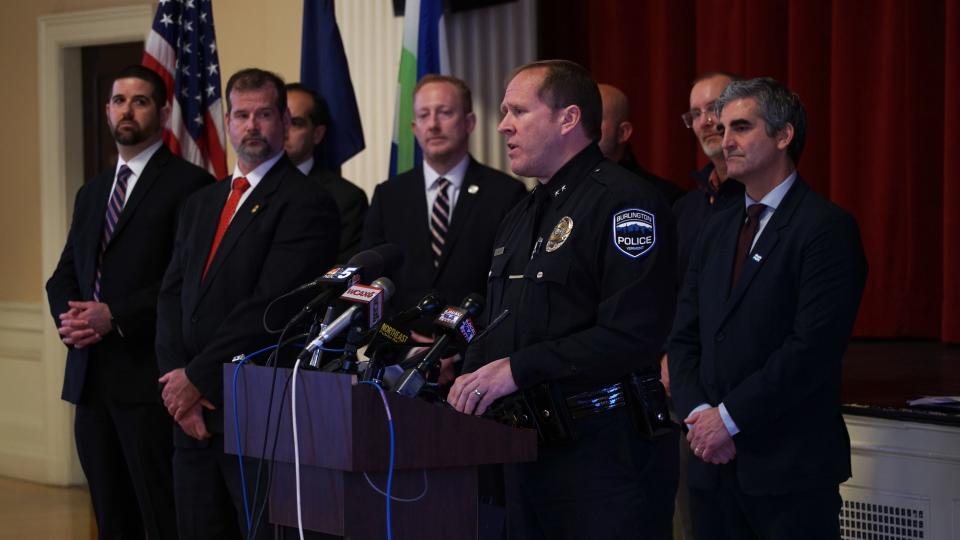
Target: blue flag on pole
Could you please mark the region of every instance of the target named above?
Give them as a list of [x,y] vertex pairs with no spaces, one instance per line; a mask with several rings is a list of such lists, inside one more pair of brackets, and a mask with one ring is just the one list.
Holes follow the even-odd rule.
[[315,91],[327,101],[330,113],[330,120],[323,142],[316,151],[315,157],[319,165],[326,169],[338,171],[341,164],[365,148],[365,144],[359,112],[340,33],[336,22],[333,0],[304,0],[301,54],[301,83]]
[[407,0],[405,6],[403,39],[398,80],[397,108],[394,125],[389,174],[391,177],[411,169],[422,160],[420,149],[415,144],[411,128],[413,117],[413,91],[416,84],[423,76],[431,73],[450,74],[442,0]]

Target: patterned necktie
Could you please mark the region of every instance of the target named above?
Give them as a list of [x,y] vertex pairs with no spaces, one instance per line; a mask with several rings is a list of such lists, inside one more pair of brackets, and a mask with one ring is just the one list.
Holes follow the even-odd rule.
[[731,288],[736,285],[738,279],[757,232],[761,214],[767,207],[765,204],[751,204],[746,210],[747,217],[742,226],[738,240],[737,250],[735,258],[735,264],[731,284]]
[[100,302],[101,286],[101,276],[102,264],[105,251],[113,236],[117,222],[124,206],[126,199],[128,181],[133,171],[125,164],[118,169],[115,185],[108,203],[105,218],[98,257],[93,292],[94,301]]
[[431,210],[430,223],[431,248],[434,256],[434,266],[438,268],[448,228],[450,212],[450,203],[447,188],[451,183],[446,179],[441,177],[436,180],[437,190],[437,194]]
[[215,235],[202,276],[204,279],[213,260],[220,243],[229,225],[236,210],[243,193],[250,187],[249,181],[244,177],[239,177],[233,180],[230,194],[221,212]]

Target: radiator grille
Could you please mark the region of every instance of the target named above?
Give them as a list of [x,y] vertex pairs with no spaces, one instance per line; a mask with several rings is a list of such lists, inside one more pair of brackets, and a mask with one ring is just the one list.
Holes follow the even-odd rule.
[[840,514],[841,540],[908,540],[930,538],[927,534],[926,519],[929,513],[925,501],[861,490],[854,493],[846,492]]

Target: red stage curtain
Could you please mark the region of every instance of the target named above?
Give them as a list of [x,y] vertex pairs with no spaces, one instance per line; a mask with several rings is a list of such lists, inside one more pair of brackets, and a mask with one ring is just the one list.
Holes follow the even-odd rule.
[[960,342],[960,180],[946,176],[960,167],[960,0],[870,0],[716,0],[553,0],[541,4],[541,57],[568,57],[585,63],[598,80],[621,87],[631,99],[635,134],[631,144],[642,165],[690,189],[690,172],[705,162],[691,134],[679,118],[688,105],[689,82],[701,71],[724,70],[750,77],[769,75],[785,82],[801,96],[808,110],[809,128],[806,150],[798,169],[814,189],[854,214],[859,221],[870,266],[866,290],[855,331],[857,336],[930,338]]

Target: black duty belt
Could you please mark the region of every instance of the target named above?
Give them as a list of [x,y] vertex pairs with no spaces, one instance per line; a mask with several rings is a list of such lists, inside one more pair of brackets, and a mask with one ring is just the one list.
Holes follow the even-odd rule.
[[576,420],[622,408],[628,404],[623,383],[616,383],[606,387],[576,394],[565,398],[567,409],[571,419]]
[[675,428],[669,419],[664,389],[655,373],[642,372],[627,376],[623,381],[600,388],[571,395],[563,396],[553,384],[545,383],[499,400],[492,405],[486,416],[516,427],[535,428],[538,432],[540,441],[545,443],[575,440],[578,436],[578,421],[620,409],[626,409],[641,435],[649,439],[657,438]]

